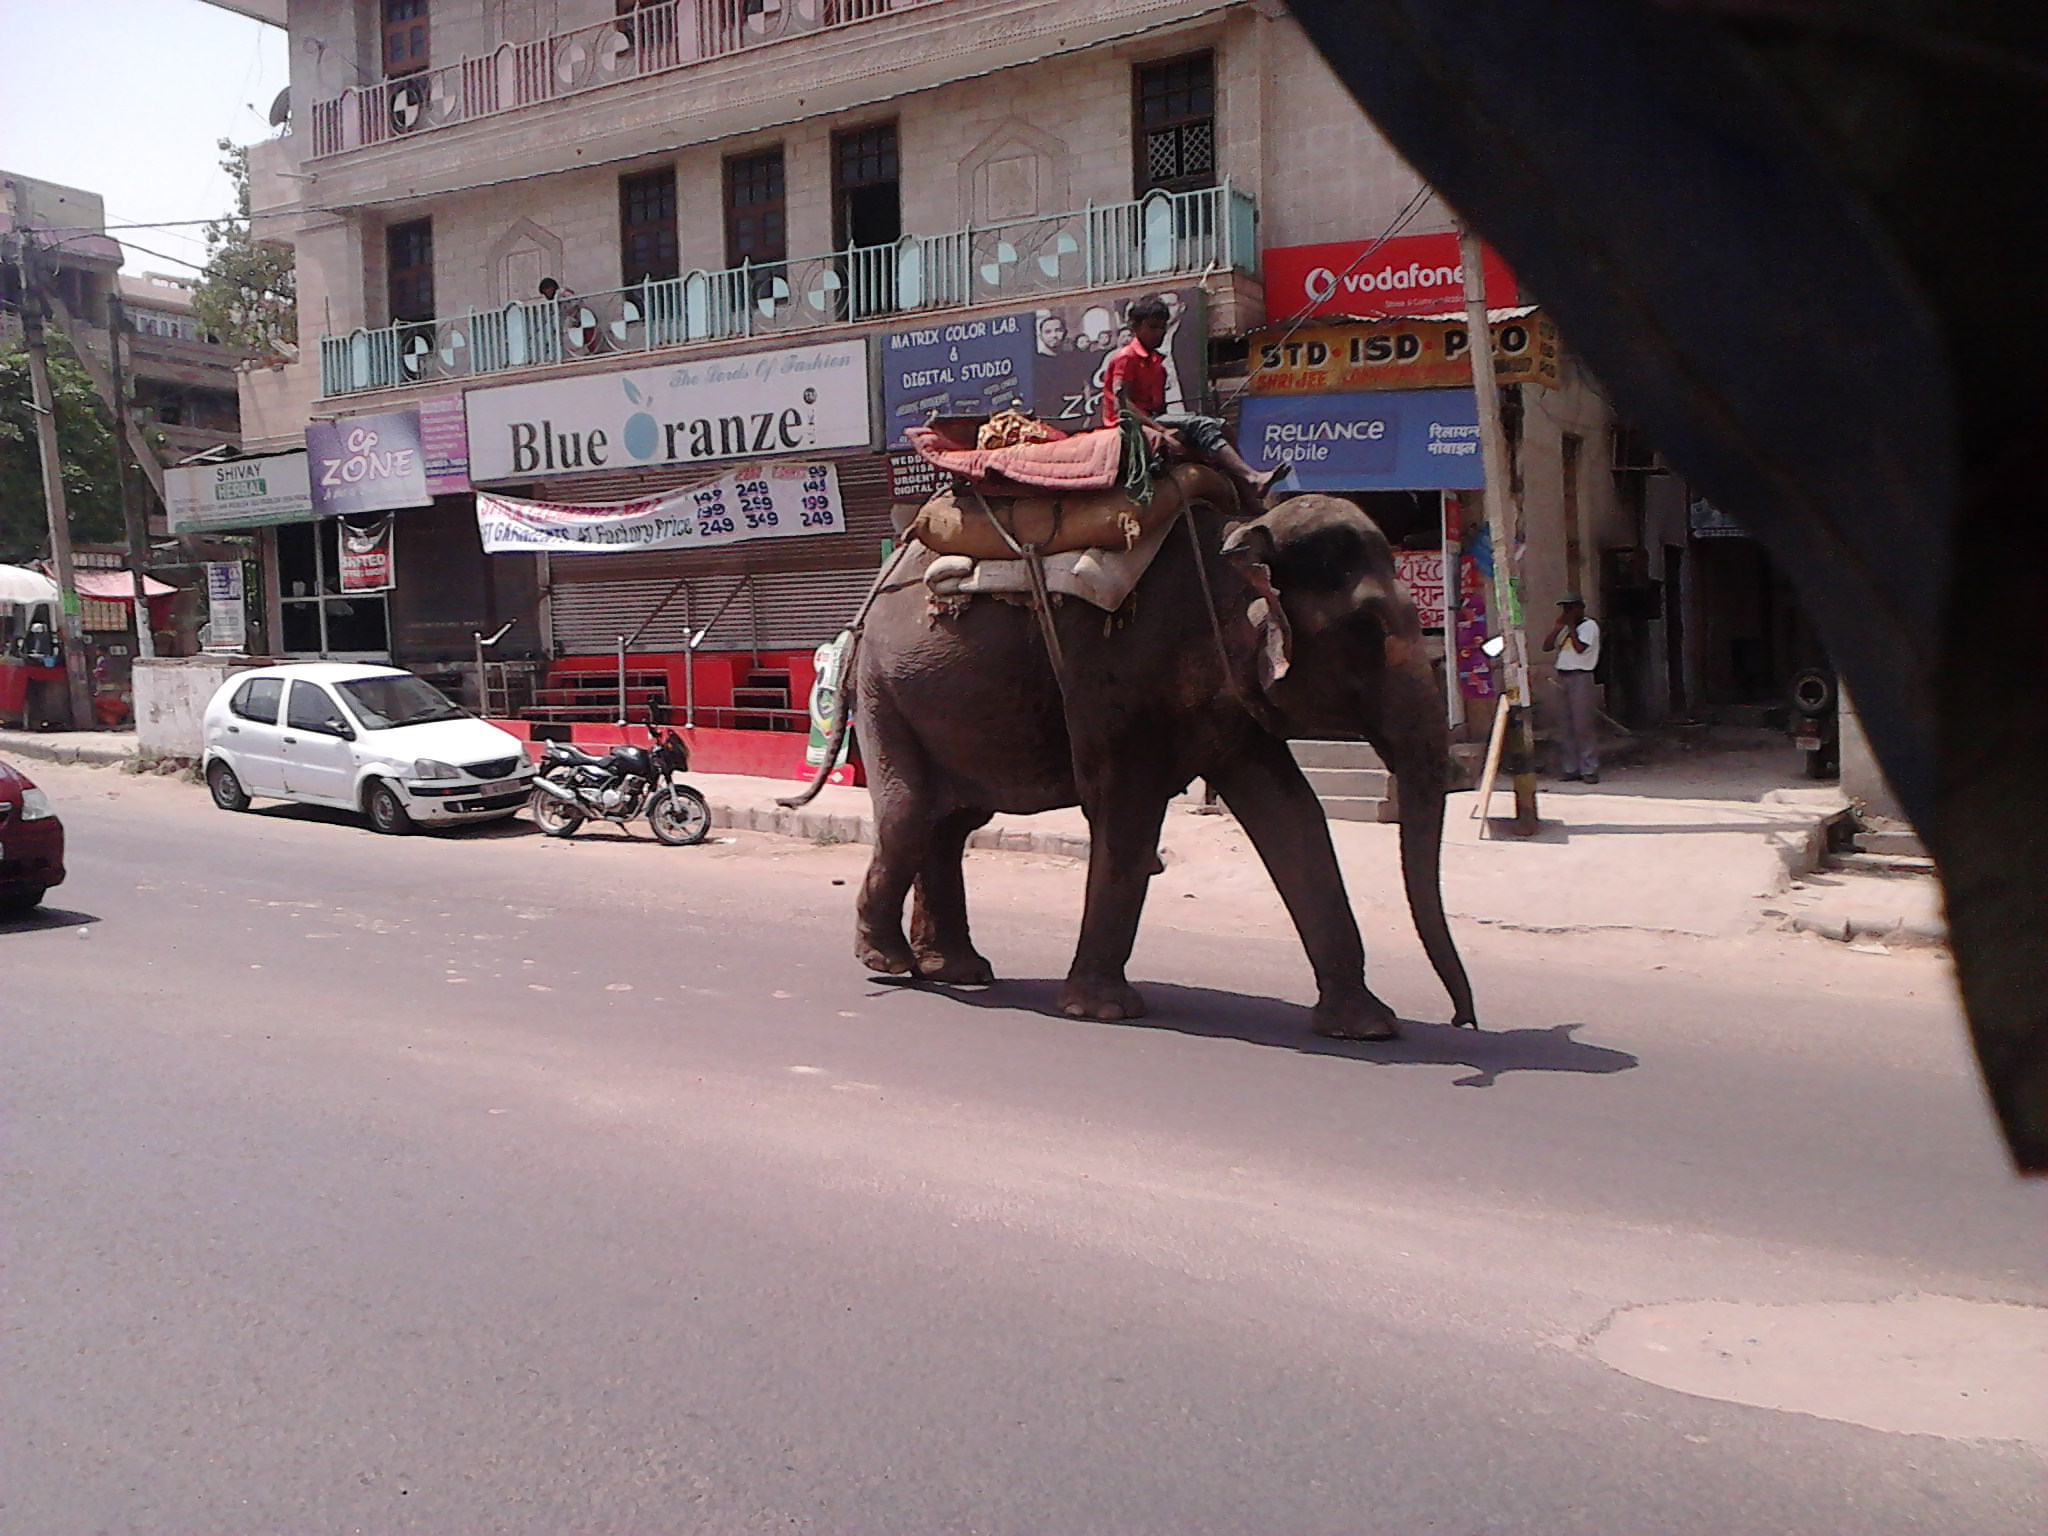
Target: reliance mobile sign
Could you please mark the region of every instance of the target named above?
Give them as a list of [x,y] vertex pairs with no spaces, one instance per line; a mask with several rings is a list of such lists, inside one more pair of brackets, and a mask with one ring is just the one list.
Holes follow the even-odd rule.
[[1254,463],[1287,466],[1290,472],[1278,485],[1292,491],[1430,490],[1478,488],[1483,484],[1475,396],[1470,388],[1369,393],[1251,397],[1244,402],[1238,438],[1241,452]]
[[831,448],[866,447],[871,436],[868,355],[865,341],[851,342],[686,362],[630,372],[585,375],[469,392],[466,398],[471,480],[493,482],[564,474],[804,454]]
[[[1277,324],[1306,315],[1334,315],[1361,318],[1432,315],[1464,307],[1464,274],[1455,233],[1397,236],[1376,246],[1366,240],[1271,248],[1262,254],[1267,314]],[[1483,264],[1488,304],[1495,309],[1515,303],[1515,279],[1498,254],[1483,246]]]

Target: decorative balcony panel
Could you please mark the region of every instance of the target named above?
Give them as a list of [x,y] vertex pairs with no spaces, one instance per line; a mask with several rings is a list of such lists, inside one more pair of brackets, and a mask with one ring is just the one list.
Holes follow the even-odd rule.
[[1140,201],[1087,208],[1059,216],[904,239],[889,245],[680,276],[591,294],[512,303],[498,309],[324,337],[319,346],[324,397],[559,364],[569,360],[798,333],[879,319],[1225,271],[1256,272],[1255,200],[1228,185],[1186,193],[1153,192]]
[[361,85],[311,107],[312,159],[318,159],[684,67],[797,36],[830,30],[934,4],[945,0],[665,0],[612,19],[521,43],[508,43],[483,56],[396,79]]

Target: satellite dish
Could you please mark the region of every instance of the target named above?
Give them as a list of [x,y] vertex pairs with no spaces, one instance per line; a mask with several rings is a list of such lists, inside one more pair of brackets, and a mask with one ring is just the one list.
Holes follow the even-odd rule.
[[290,122],[290,89],[288,86],[280,90],[270,107],[267,116],[268,124],[273,127],[284,127]]

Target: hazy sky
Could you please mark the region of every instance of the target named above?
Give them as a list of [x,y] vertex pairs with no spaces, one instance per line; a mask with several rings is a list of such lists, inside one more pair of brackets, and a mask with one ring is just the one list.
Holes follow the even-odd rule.
[[[196,0],[0,0],[0,28],[7,38],[0,62],[0,168],[100,193],[110,224],[216,217],[230,209],[231,190],[214,145],[223,136],[244,144],[268,137],[267,111],[287,80],[287,42],[281,31]],[[175,270],[204,258],[203,232],[196,226],[112,231],[127,247],[126,271]]]

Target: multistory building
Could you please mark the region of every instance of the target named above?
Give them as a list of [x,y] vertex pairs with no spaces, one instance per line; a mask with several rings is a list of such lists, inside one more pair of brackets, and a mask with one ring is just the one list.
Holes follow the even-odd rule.
[[[1252,0],[290,0],[290,125],[250,154],[257,234],[295,245],[302,354],[292,365],[242,375],[247,450],[280,454],[362,433],[413,449],[426,468],[395,515],[388,591],[343,592],[343,523],[320,518],[322,463],[308,465],[312,497],[264,532],[270,630],[289,652],[383,656],[452,681],[476,654],[475,636],[514,626],[496,653],[552,667],[533,712],[564,721],[616,709],[567,690],[563,674],[625,672],[633,705],[656,693],[709,729],[798,726],[813,648],[846,624],[922,483],[900,446],[907,423],[1015,403],[1069,427],[1096,419],[1101,368],[1132,298],[1163,293],[1174,308],[1173,391],[1183,408],[1268,420],[1246,385],[1269,344],[1340,313],[1376,320],[1460,310],[1452,216],[1379,137],[1281,5]],[[1489,268],[1497,320],[1547,337],[1547,367],[1517,383],[1517,506],[1532,608],[1599,577],[1599,550],[1630,539],[1608,464],[1607,408],[1506,274]],[[822,530],[681,549],[486,555],[478,535],[478,495],[589,507],[717,482],[755,464],[829,468],[834,515]],[[1386,466],[1305,478],[1304,483],[1359,497],[1413,554],[1441,548],[1446,487],[1474,483],[1469,465],[1401,480]],[[1240,440],[1252,459],[1286,433]]]

